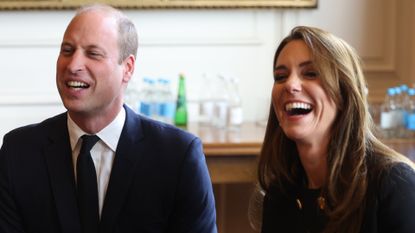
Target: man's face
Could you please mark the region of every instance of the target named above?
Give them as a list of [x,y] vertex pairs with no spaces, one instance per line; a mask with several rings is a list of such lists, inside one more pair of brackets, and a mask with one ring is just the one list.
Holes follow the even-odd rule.
[[102,12],[92,12],[94,11],[81,14],[74,18],[69,25],[64,35],[59,56],[57,62],[57,68],[56,81],[59,92],[64,105],[67,109],[72,118],[76,121],[84,119],[93,119],[97,117],[106,118],[114,117],[121,109],[123,101],[123,94],[127,84],[132,75],[134,63],[134,57],[130,56],[119,64],[119,56],[120,52],[117,42],[118,37],[116,20]]

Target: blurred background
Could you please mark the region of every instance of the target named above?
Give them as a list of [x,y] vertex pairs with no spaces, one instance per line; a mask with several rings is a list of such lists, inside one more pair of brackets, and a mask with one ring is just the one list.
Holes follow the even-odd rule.
[[[384,106],[388,88],[404,85],[411,89],[415,84],[415,0],[318,0],[317,8],[232,8],[210,9],[206,8],[192,9],[129,9],[124,11],[135,22],[139,36],[139,47],[135,74],[127,92],[126,101],[137,112],[141,111],[141,101],[149,99],[148,90],[149,83],[155,83],[151,91],[159,93],[164,88],[162,100],[177,101],[179,75],[185,76],[188,116],[189,123],[210,124],[218,129],[253,122],[257,125],[263,125],[269,109],[271,88],[273,84],[272,70],[273,56],[278,43],[296,25],[316,26],[329,31],[349,42],[362,58],[368,83],[368,95],[377,124],[381,125],[381,111],[388,111]],[[5,133],[16,127],[40,121],[48,117],[64,111],[55,84],[55,69],[60,43],[65,29],[75,10],[50,10],[4,10],[0,12],[0,144]],[[220,232],[251,232],[246,215],[252,185],[251,181],[233,182],[215,184],[218,205]],[[236,105],[236,118],[222,122],[220,118],[205,117],[209,110],[206,100],[224,100],[228,106]],[[261,135],[254,140],[260,148]],[[154,115],[159,120],[170,120]],[[221,111],[217,106],[216,113]]]
[[[214,82],[219,75],[237,80],[244,121],[255,121],[263,117],[262,111],[268,110],[269,98],[272,85],[272,61],[275,49],[281,39],[296,25],[305,25],[316,26],[332,32],[347,41],[356,48],[362,58],[369,85],[369,97],[372,102],[379,103],[383,101],[388,87],[405,84],[411,87],[415,81],[415,2],[410,0],[318,0],[318,8],[212,9],[133,9],[124,11],[135,21],[139,34],[139,47],[134,81],[135,88],[140,89],[145,76],[156,80],[161,78],[170,80],[172,90],[177,92],[177,82],[180,72],[186,77],[187,98],[189,102],[189,121],[199,121],[197,112],[192,104],[206,97],[206,79],[215,89]],[[64,111],[55,86],[55,67],[60,44],[65,28],[74,14],[73,10],[15,10],[11,11],[0,11],[0,138],[8,131],[17,126],[41,120],[48,116]]]

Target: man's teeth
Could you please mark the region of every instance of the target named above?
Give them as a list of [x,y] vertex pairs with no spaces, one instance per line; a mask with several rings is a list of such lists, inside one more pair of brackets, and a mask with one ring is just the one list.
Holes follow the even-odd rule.
[[75,88],[87,88],[89,85],[85,83],[78,81],[70,81],[68,83],[67,81],[67,85],[70,87]]
[[296,103],[290,103],[286,104],[285,109],[286,111],[290,111],[294,109],[300,109],[311,110],[311,105],[306,103],[294,102]]

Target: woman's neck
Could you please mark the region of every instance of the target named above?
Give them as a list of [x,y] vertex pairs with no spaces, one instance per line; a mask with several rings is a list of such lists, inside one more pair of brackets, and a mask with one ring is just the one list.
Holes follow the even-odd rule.
[[321,188],[325,184],[327,171],[327,151],[325,145],[299,144],[297,142],[297,147],[299,154],[300,160],[307,176],[307,180],[308,188],[314,189]]

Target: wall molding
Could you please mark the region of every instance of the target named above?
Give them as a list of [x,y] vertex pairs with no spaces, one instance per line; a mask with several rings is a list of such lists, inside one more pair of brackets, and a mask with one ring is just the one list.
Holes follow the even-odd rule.
[[70,9],[77,8],[87,3],[94,2],[99,2],[111,5],[118,8],[137,9],[168,8],[194,8],[198,9],[203,8],[276,8],[291,8],[295,7],[308,8],[317,8],[317,0],[241,0],[237,1],[233,0],[139,0],[141,1],[133,0],[125,0],[121,1],[117,0],[97,0],[93,1],[87,0],[79,1],[81,0],[67,0],[63,1],[51,0],[22,0],[18,1],[14,0],[0,0],[0,9],[5,10],[17,10],[40,9]]
[[42,106],[57,105],[61,105],[62,103],[61,99],[57,96],[52,94],[48,95],[39,95],[38,93],[29,95],[23,95],[19,93],[14,93],[16,94],[7,94],[9,95],[0,94],[0,106],[13,106],[17,105],[19,106],[23,105],[32,106],[36,106],[40,105]]
[[382,52],[380,56],[376,57],[365,56],[364,53],[361,57],[364,64],[363,68],[365,72],[396,72],[397,46],[398,41],[397,38],[397,28],[398,26],[396,1],[384,1],[383,10],[382,14],[379,17],[379,21],[384,26],[383,35],[376,35],[373,37],[367,37],[364,39],[371,40],[376,40],[377,36],[382,36],[383,40]]
[[[376,40],[377,36],[382,37],[383,44],[381,47],[382,50],[379,56],[373,56],[362,54],[360,54],[362,60],[364,64],[363,68],[365,72],[396,72],[396,58],[397,60],[396,52],[396,46],[398,42],[397,37],[397,27],[399,26],[397,22],[397,10],[398,12],[396,1],[383,1],[383,10],[382,14],[378,15],[378,19],[377,22],[380,22],[384,29],[382,35],[375,35],[371,38],[367,37],[363,38],[369,41],[366,42],[370,43],[370,40]],[[295,26],[300,24],[299,22],[300,14],[303,12],[300,10],[290,10],[283,12],[283,34],[281,38],[285,37],[290,31]]]

